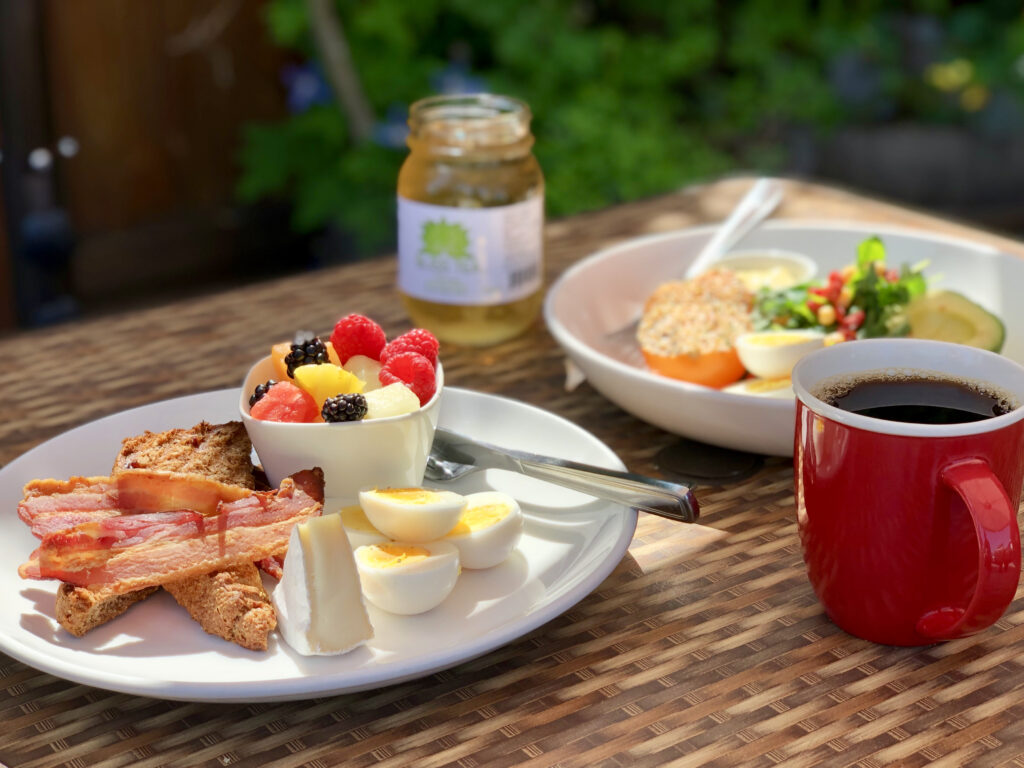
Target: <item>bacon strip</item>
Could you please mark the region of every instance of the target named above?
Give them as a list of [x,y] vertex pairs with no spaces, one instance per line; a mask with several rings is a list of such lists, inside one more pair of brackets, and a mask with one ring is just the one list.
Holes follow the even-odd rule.
[[38,538],[85,523],[96,522],[127,513],[187,509],[206,515],[217,513],[219,503],[235,501],[252,494],[251,490],[218,482],[199,476],[143,469],[121,471],[116,477],[74,477],[67,481],[49,480],[35,480],[25,486],[23,499],[18,508],[18,515]]
[[219,503],[217,515],[204,516],[190,510],[120,515],[77,525],[71,529],[47,534],[30,560],[18,568],[22,578],[43,579],[55,578],[78,586],[101,587],[118,594],[266,558],[285,553],[291,528],[298,522],[321,513],[323,498],[323,475],[318,469],[304,471],[285,479],[277,492],[257,492],[236,501]]
[[262,559],[256,563],[260,570],[261,570],[279,582],[283,577],[283,554]]
[[18,507],[18,514],[21,520],[31,527],[33,534],[40,538],[48,533],[72,527],[78,524],[102,519],[120,514],[116,482],[108,477],[76,477],[64,481],[51,479],[33,480],[23,488],[24,496]]
[[254,491],[238,486],[225,484],[202,476],[147,469],[126,469],[118,472],[116,477],[119,507],[124,510],[143,511],[159,511],[186,509],[205,515],[216,514],[220,502],[232,502],[250,495]]

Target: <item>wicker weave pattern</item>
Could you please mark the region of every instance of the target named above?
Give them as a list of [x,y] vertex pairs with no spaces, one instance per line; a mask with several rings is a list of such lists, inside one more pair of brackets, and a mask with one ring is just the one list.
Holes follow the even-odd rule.
[[[1019,598],[996,626],[976,637],[923,649],[888,648],[853,639],[828,622],[807,584],[797,539],[789,462],[774,458],[755,476],[735,486],[700,488],[703,526],[686,527],[643,515],[628,555],[599,589],[569,612],[516,642],[451,670],[381,690],[302,702],[240,705],[177,703],[111,693],[55,679],[0,654],[0,764],[14,768],[53,766],[432,766],[607,766],[1024,765],[1024,675],[1016,643],[1024,639],[1024,603]],[[409,326],[393,293],[394,263],[384,260],[267,283],[209,297],[0,340],[0,385],[6,397],[0,427],[0,462],[5,463],[56,433],[104,415],[164,398],[237,385],[249,363],[299,326],[324,331],[342,312],[365,312],[379,319],[391,335]],[[675,438],[626,415],[587,386],[566,394],[562,354],[539,322],[526,336],[492,349],[443,349],[448,384],[508,395],[546,408],[586,427],[611,446],[633,470],[657,475],[654,456]],[[589,252],[628,237],[721,219],[750,182],[731,180],[548,225],[548,279]],[[781,216],[884,221],[976,236],[1023,255],[1020,245],[834,190],[792,182]],[[54,359],[36,352],[57,349]]]

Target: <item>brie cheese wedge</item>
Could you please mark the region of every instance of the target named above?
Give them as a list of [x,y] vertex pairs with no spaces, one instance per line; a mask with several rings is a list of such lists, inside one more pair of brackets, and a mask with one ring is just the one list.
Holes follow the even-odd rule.
[[278,614],[278,627],[287,643],[299,653],[305,655],[331,655],[344,653],[363,644],[373,637],[373,631],[364,602],[351,547],[339,514],[329,514],[296,524],[292,530],[281,580],[273,591],[272,599]]

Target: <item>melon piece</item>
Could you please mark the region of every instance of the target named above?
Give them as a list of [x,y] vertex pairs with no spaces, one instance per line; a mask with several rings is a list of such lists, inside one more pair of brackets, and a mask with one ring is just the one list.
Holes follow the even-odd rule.
[[363,393],[381,388],[379,376],[382,365],[380,362],[364,355],[353,355],[342,367],[353,374],[363,382]]
[[272,385],[264,396],[251,407],[250,414],[253,418],[269,421],[310,423],[318,419],[320,410],[312,396],[288,381],[279,381]]
[[273,364],[275,379],[278,381],[286,381],[290,380],[287,371],[287,367],[285,361],[285,357],[291,352],[291,343],[286,341],[273,345],[271,349],[271,359]]
[[416,394],[408,387],[401,383],[394,383],[363,394],[367,403],[367,412],[365,419],[383,418],[403,415],[416,410],[420,407],[420,401]]

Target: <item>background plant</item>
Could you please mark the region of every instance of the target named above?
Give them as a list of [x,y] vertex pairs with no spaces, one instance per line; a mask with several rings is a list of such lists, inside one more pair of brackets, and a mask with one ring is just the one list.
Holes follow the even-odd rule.
[[438,91],[485,90],[513,95],[528,101],[535,115],[536,152],[547,177],[547,214],[555,217],[655,194],[734,169],[780,170],[788,164],[790,138],[800,131],[818,136],[844,124],[910,120],[960,125],[997,136],[1023,127],[1024,21],[1018,3],[997,0],[983,4],[928,1],[901,4],[899,12],[885,2],[742,0],[738,2],[637,0],[629,2],[480,0],[336,0],[333,6],[375,125],[369,135],[361,138],[325,83],[310,22],[313,0],[271,0],[266,9],[267,28],[275,43],[294,53],[296,65],[285,74],[293,113],[281,122],[249,125],[243,135],[239,194],[246,202],[273,196],[291,202],[294,229],[306,233],[332,224],[349,233],[361,255],[393,249],[395,180],[404,156],[404,121],[409,103]]

